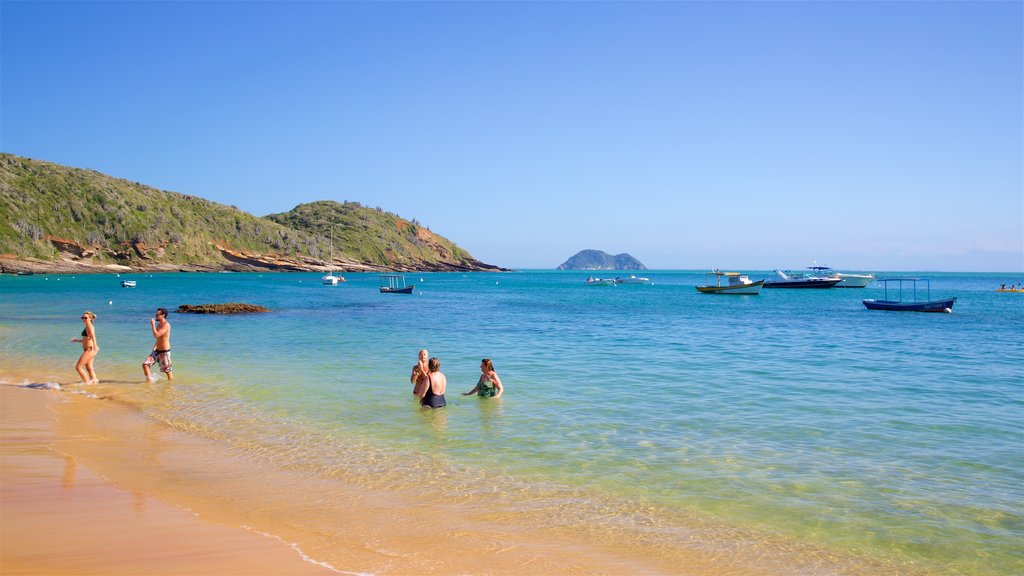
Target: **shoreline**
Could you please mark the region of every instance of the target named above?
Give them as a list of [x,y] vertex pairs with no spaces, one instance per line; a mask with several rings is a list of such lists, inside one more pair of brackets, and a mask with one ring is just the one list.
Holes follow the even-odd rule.
[[371,272],[383,273],[390,272],[408,273],[421,272],[506,272],[510,269],[475,261],[470,265],[448,263],[384,266],[353,261],[335,261],[333,265],[314,264],[293,259],[282,259],[265,255],[252,254],[236,255],[218,264],[183,264],[154,262],[144,265],[130,265],[110,263],[100,263],[77,258],[50,260],[16,257],[4,253],[0,258],[0,274],[17,275],[52,274],[117,274],[183,272],[206,273],[233,272],[326,272],[330,271],[346,273]]
[[326,575],[338,572],[303,559],[298,551],[283,541],[240,528],[209,521],[193,513],[166,503],[145,493],[118,487],[75,456],[56,449],[55,444],[68,439],[58,431],[57,412],[66,396],[59,392],[4,384],[0,386],[0,437],[4,448],[0,456],[0,508],[3,512],[0,535],[0,573],[14,575],[59,574],[72,575],[166,574],[273,575]]
[[[510,574],[661,574],[775,576],[811,569],[810,574],[878,574],[880,566],[863,558],[858,561],[794,542],[753,541],[754,534],[699,521],[675,525],[691,535],[678,542],[653,533],[624,538],[617,532],[607,533],[601,523],[573,528],[548,521],[558,511],[539,507],[541,500],[516,511],[492,504],[490,496],[465,494],[453,500],[438,486],[425,486],[422,498],[403,489],[348,481],[344,470],[324,475],[252,460],[231,450],[231,442],[170,428],[145,417],[118,390],[126,381],[111,387],[68,384],[60,391],[32,389],[9,382],[28,376],[25,382],[47,382],[38,371],[21,365],[22,370],[0,370],[5,446],[26,444],[8,439],[8,431],[34,430],[27,437],[35,467],[9,467],[12,455],[5,449],[3,474],[4,514],[0,569],[4,574],[178,574]],[[34,511],[9,505],[14,494],[30,489],[35,478],[43,478],[34,501],[46,511],[44,526],[62,526],[56,533],[32,522]],[[69,492],[80,486],[82,506],[68,508]],[[157,543],[182,540],[182,547],[167,551]],[[55,555],[53,541],[76,543]],[[96,537],[79,544],[80,532],[88,532]],[[65,563],[58,566],[47,560],[52,554]],[[574,505],[590,506],[584,499]]]

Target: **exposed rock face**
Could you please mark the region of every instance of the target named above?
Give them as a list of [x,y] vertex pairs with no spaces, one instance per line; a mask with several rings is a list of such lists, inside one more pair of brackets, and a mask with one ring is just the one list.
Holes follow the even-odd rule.
[[602,251],[589,249],[579,252],[557,267],[558,270],[647,270],[646,266],[626,252],[613,256]]
[[197,305],[183,304],[178,307],[177,312],[182,313],[213,314],[228,314],[247,313],[270,312],[271,310],[261,306],[243,303],[224,303],[220,304],[203,304]]

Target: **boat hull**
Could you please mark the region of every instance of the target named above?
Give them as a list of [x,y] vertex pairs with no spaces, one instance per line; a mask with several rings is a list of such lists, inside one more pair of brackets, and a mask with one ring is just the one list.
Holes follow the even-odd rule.
[[837,278],[831,279],[812,279],[790,280],[765,281],[764,288],[810,289],[824,289],[831,288],[837,285],[841,280]]
[[697,286],[696,288],[699,292],[707,294],[721,294],[744,295],[758,295],[765,282],[764,279],[756,282],[742,285],[726,286]]
[[382,286],[379,289],[381,293],[409,294],[413,294],[414,285],[398,288],[393,288]]
[[957,298],[946,299],[920,302],[905,302],[869,299],[862,300],[865,307],[870,310],[903,311],[945,313],[950,313],[952,310]]

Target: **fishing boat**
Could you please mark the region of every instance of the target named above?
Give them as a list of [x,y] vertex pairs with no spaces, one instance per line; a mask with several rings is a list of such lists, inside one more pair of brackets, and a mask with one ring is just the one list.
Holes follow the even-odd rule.
[[[722,272],[716,269],[705,274],[705,285],[695,287],[700,293],[715,294],[758,295],[765,282],[763,279],[755,282],[750,281],[749,277],[738,272]],[[716,276],[716,284],[712,285],[708,279],[712,275]],[[722,277],[726,278],[726,285],[722,284]]]
[[381,284],[378,290],[382,293],[412,294],[416,285],[406,285],[406,276],[399,274],[382,274],[380,277]]
[[321,278],[322,284],[327,285],[335,286],[340,282],[345,282],[344,277],[336,276],[333,273],[332,267],[334,262],[333,255],[333,229],[332,227],[330,258],[330,262],[331,266],[328,267],[328,273]]
[[583,283],[587,286],[615,286],[615,279],[606,279],[590,277]]
[[[938,312],[951,313],[957,297],[932,301],[930,293],[930,280],[917,278],[886,278],[877,280],[885,287],[884,300],[868,299],[861,300],[867,309],[872,310],[930,312]],[[890,300],[888,294],[889,283],[898,283],[898,300]],[[917,282],[923,282],[926,287],[926,300],[918,300]],[[904,282],[912,284],[912,301],[904,300]],[[894,287],[894,297],[896,291]]]
[[832,288],[842,281],[837,275],[823,275],[820,271],[820,267],[810,267],[812,273],[774,271],[778,279],[774,280],[766,280],[764,283],[764,288],[784,288],[821,289]]
[[617,284],[647,284],[650,282],[649,278],[643,277],[639,277],[632,275],[627,278],[617,277],[613,280]]
[[121,280],[120,285],[124,288],[135,288],[137,284],[136,281],[132,280]]

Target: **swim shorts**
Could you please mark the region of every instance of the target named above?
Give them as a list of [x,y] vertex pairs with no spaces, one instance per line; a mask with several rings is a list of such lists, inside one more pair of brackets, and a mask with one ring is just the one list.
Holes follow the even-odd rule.
[[165,373],[170,373],[172,369],[170,350],[153,350],[149,356],[143,363],[144,366],[151,366],[155,363],[160,363],[161,371]]

